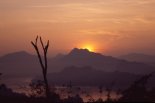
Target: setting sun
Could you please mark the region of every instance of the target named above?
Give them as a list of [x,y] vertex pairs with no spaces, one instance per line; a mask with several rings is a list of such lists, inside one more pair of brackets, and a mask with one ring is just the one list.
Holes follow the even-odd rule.
[[95,51],[95,47],[93,45],[87,44],[85,45],[84,45],[80,48],[85,49],[86,49],[92,52],[93,52]]

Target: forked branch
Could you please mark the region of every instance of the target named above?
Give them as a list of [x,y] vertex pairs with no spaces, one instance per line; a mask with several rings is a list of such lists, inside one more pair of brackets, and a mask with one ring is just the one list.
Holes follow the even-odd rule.
[[44,81],[46,88],[45,86],[46,90],[46,96],[48,99],[50,94],[49,93],[49,89],[47,77],[47,67],[48,69],[47,62],[47,53],[49,45],[49,40],[48,40],[46,45],[45,46],[41,37],[40,38],[40,42],[42,47],[43,53],[43,57],[45,58],[42,59],[38,44],[38,35],[35,40],[35,42],[31,41],[31,43],[36,51],[36,52],[38,56],[38,57],[42,70]]

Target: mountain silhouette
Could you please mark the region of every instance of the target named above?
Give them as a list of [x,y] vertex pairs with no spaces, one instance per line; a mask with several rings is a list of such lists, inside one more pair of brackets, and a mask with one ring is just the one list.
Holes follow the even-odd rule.
[[[136,74],[146,74],[151,72],[155,70],[155,68],[149,65],[142,63],[128,61],[112,57],[113,56],[106,56],[99,53],[90,52],[90,51],[86,49],[82,49],[74,48],[74,49],[70,51],[67,55],[64,55],[60,54],[53,58],[48,58],[48,73],[57,72],[61,72],[64,68],[72,66],[79,67],[84,67],[88,66],[93,68],[93,69],[105,72],[114,72],[116,71],[129,73]],[[29,54],[29,53],[22,51],[21,52],[17,52],[8,54],[4,56],[0,57],[0,72],[3,73],[4,78],[7,79],[11,79],[15,78],[18,79],[24,77],[22,78],[27,78],[27,77],[31,78],[41,74],[41,71],[40,64],[39,64],[37,56]]]
[[153,55],[148,55],[140,53],[129,53],[131,54],[123,55],[117,58],[123,59],[128,61],[132,61],[144,63],[151,65],[155,67],[155,56]]
[[[60,85],[58,86],[67,85],[71,82],[73,86],[99,86],[101,85],[105,87],[110,85],[110,84],[114,82],[116,88],[117,87],[125,88],[131,84],[137,79],[141,77],[141,75],[137,75],[123,72],[116,72],[118,71],[112,72],[105,72],[100,70],[96,70],[91,67],[87,66],[85,67],[81,67],[69,66],[71,67],[67,67],[60,72],[58,73],[49,73],[48,75],[49,81],[51,84]],[[36,78],[37,79],[40,77]]]
[[35,56],[28,53],[24,51],[19,51],[21,52],[16,52],[5,55],[0,58],[0,61],[1,63],[8,62],[6,63],[11,62],[24,62],[25,61],[29,62],[30,61],[34,61]]
[[94,68],[94,69],[106,71],[111,72],[115,71],[126,72],[138,74],[142,74],[149,73],[155,70],[155,68],[149,65],[142,63],[126,61],[126,60],[115,58],[111,56],[105,56],[99,53],[97,53],[91,52],[86,49],[80,49],[74,48],[70,53],[66,55],[61,57],[61,58],[56,60],[52,59],[50,61],[50,67],[56,68],[57,70],[55,71],[60,71],[64,68],[70,66],[82,66],[80,67],[86,66],[90,66]]
[[5,74],[7,74],[11,73],[11,74],[15,73],[23,75],[24,74],[31,74],[32,72],[35,73],[33,72],[38,72],[38,70],[36,71],[34,71],[34,69],[39,68],[39,64],[37,60],[37,57],[28,53],[24,51],[19,52],[11,53],[1,57],[0,60],[1,71]]
[[[132,73],[139,74],[149,73],[155,70],[155,68],[146,64],[136,62],[128,61],[121,59],[115,58],[111,56],[106,56],[99,53],[97,53],[91,52],[86,49],[82,49],[74,48],[74,49],[70,51],[67,55],[64,55],[60,54],[53,58],[49,58],[48,61],[49,68],[48,71],[51,72],[58,72],[62,70],[66,67],[72,66],[76,66],[80,67],[89,66],[93,67],[94,69],[106,71],[111,72],[115,71],[126,72]],[[29,54],[29,53],[22,51],[21,52],[17,52],[8,54],[4,56],[0,57],[0,65],[2,74],[5,70],[7,74],[8,73],[19,73],[17,74],[27,73],[34,74],[34,71],[36,74],[40,72],[40,63],[39,65],[37,56]]]
[[5,55],[1,57],[0,58],[0,72],[3,73],[2,80],[3,81],[8,85],[13,84],[18,84],[19,82],[23,82],[27,81],[27,78],[32,78],[36,76],[36,75],[40,75],[41,74],[40,71],[41,69],[39,64],[37,60],[37,57],[28,53],[24,51],[19,51],[21,52],[16,52]]

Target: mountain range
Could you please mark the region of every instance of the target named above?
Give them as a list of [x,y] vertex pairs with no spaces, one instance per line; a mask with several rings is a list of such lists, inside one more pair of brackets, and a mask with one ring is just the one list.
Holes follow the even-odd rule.
[[147,64],[155,67],[155,56],[153,55],[148,55],[140,53],[131,53],[129,54],[120,56],[117,58],[123,59],[129,61],[135,62],[139,62]]
[[[106,87],[111,85],[112,84],[113,84],[115,88],[125,88],[132,84],[134,81],[143,76],[141,75],[137,75],[129,73],[114,71],[116,72],[105,72],[100,70],[96,70],[91,67],[87,66],[85,67],[81,67],[69,66],[71,67],[67,67],[60,72],[56,73],[50,73],[48,74],[49,82],[50,84],[62,86],[62,85],[83,86],[101,86]],[[37,77],[36,80],[41,79],[41,77]]]
[[82,66],[80,67],[86,66],[90,66],[94,68],[95,69],[109,72],[118,71],[123,72],[127,72],[137,74],[142,74],[149,73],[155,70],[155,68],[149,65],[142,63],[129,61],[112,57],[113,56],[106,56],[99,53],[97,53],[91,52],[86,49],[80,49],[74,48],[69,54],[60,56],[59,55],[57,59],[50,59],[49,64],[49,66],[57,69],[57,71],[61,71],[64,68],[70,66]]
[[[79,67],[72,66],[64,68],[61,72],[54,73],[50,73],[47,75],[49,82],[50,85],[59,86],[73,86],[78,87],[76,86],[93,87],[97,87],[101,86],[107,88],[105,87],[109,87],[113,89],[122,89],[122,90],[127,88],[133,84],[136,81],[142,78],[144,75],[135,74],[124,72],[114,71],[116,72],[107,72],[99,70],[97,70],[93,68],[88,66],[83,67]],[[155,77],[155,73],[152,73],[152,75],[148,80],[146,86],[149,88],[154,88],[155,86],[155,81],[154,83]],[[37,77],[33,79],[33,81],[42,80],[42,76],[37,76]]]
[[[48,63],[49,67],[48,72],[59,72],[65,68],[65,67],[74,66],[82,67],[85,66],[90,66],[94,68],[94,69],[111,72],[118,71],[123,72],[127,72],[137,74],[143,74],[151,72],[155,70],[155,68],[149,65],[143,63],[145,63],[146,62],[139,63],[142,61],[137,60],[137,61],[126,59],[125,61],[125,56],[120,59],[112,57],[113,56],[106,56],[99,53],[97,53],[91,52],[86,49],[79,49],[75,48],[72,50],[66,55],[62,55],[60,54],[53,58],[48,58]],[[39,64],[37,56],[30,54],[24,51],[20,51],[22,52],[17,52],[8,54],[4,56],[0,57],[0,72],[2,72],[4,74],[8,74],[15,75],[13,74],[24,75],[39,74],[41,71],[40,64]]]
[[[112,57],[113,56],[106,56],[99,53],[97,53],[91,52],[86,49],[81,49],[75,48],[68,53],[69,54],[63,55],[60,54],[53,58],[48,58],[48,72],[49,74],[55,72],[62,72],[64,68],[72,66],[78,67],[80,68],[89,66],[95,70],[97,70],[105,72],[120,72],[134,74],[139,75],[143,74],[147,74],[151,72],[155,71],[155,67],[152,66],[144,63],[141,63],[133,61],[129,61]],[[12,78],[10,79],[17,78],[33,78],[36,76],[41,75],[41,70],[39,62],[38,64],[37,56],[33,55],[30,54],[24,51],[20,51],[22,52],[11,53],[4,56],[0,57],[0,73],[3,73],[4,79]],[[79,75],[81,74],[76,74]]]

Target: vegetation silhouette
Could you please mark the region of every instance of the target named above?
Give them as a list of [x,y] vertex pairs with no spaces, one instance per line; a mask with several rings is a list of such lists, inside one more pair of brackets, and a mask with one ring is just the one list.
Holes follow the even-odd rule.
[[[28,99],[28,97],[24,94],[17,93],[13,92],[13,90],[7,87],[5,84],[1,83],[0,84],[0,102],[3,103],[18,103],[18,102],[22,103],[26,103],[26,102]],[[0,73],[0,78],[1,80],[2,73]]]
[[137,80],[127,89],[122,92],[122,96],[119,100],[119,101],[124,102],[151,102],[155,101],[154,97],[153,96],[155,92],[154,89],[150,91],[148,89],[146,86],[148,82],[149,78],[151,78],[153,76],[154,72],[151,73],[143,76],[141,78]]
[[38,80],[39,81],[31,82],[29,85],[30,89],[30,93],[29,96],[32,97],[44,97],[45,95],[45,85],[44,81]]

